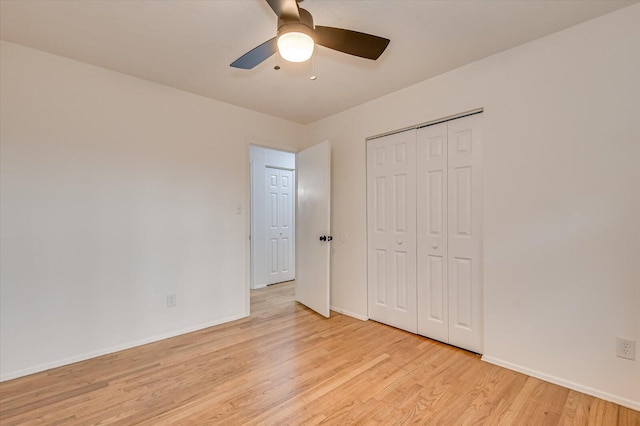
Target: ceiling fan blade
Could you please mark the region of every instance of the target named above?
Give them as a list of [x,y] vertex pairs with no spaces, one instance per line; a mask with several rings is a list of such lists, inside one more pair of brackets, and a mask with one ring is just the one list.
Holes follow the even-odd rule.
[[244,69],[251,69],[258,65],[271,56],[277,51],[277,38],[274,37],[251,50],[239,58],[230,65],[232,67]]
[[338,28],[321,26],[315,26],[315,43],[338,51],[368,59],[375,60],[383,53],[390,41],[389,39],[376,36],[355,31]]
[[279,18],[288,21],[299,21],[300,17],[296,0],[266,0],[269,5],[273,10]]

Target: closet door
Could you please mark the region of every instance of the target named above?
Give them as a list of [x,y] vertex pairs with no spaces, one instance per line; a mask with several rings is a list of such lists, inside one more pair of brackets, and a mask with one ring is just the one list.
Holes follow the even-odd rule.
[[416,131],[412,130],[368,141],[367,146],[367,191],[368,231],[368,318],[415,333],[417,332],[416,281]]
[[418,333],[445,342],[449,342],[448,272],[447,251],[448,234],[447,229],[447,147],[448,127],[447,122],[418,129],[417,134],[417,236],[417,288],[418,310]]
[[449,324],[449,343],[482,354],[483,331],[482,294],[482,195],[481,146],[482,142],[481,125],[481,115],[474,115],[448,122],[448,240]]

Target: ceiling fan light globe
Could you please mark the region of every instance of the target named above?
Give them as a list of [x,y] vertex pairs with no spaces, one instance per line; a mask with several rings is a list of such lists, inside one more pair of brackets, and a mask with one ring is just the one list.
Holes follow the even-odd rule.
[[290,62],[303,62],[308,60],[312,56],[314,48],[314,40],[308,35],[301,32],[287,32],[279,36],[277,42],[279,52],[282,58]]

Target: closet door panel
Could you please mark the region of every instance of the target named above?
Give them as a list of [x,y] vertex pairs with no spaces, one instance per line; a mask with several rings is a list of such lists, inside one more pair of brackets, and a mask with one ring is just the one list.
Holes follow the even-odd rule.
[[417,332],[416,283],[416,152],[415,130],[412,130],[368,141],[367,146],[368,275],[368,300],[369,318],[412,332]]
[[417,131],[417,269],[418,333],[448,343],[449,337],[447,237],[448,233],[447,214],[447,122],[422,128]]
[[449,343],[478,353],[482,352],[483,327],[482,296],[482,191],[481,148],[482,140],[480,115],[475,115],[448,122],[448,264],[449,286]]

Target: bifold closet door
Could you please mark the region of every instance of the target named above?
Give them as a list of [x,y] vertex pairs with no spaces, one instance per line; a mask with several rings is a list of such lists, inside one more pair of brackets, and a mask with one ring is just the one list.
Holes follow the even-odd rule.
[[411,130],[368,141],[367,146],[368,273],[368,318],[412,332],[417,334],[416,273],[416,130]]
[[419,129],[417,133],[417,213],[418,217],[417,226],[418,235],[417,242],[417,266],[418,333],[443,342],[449,342],[448,254],[447,245],[448,241],[447,222],[447,179],[448,123],[441,123]]
[[483,353],[482,270],[482,127],[481,113],[448,122],[448,252],[449,312],[449,343],[479,353]]
[[418,214],[417,263],[418,333],[475,352],[482,353],[482,239],[481,122],[480,115],[474,115],[419,129],[417,135],[417,204]]
[[482,230],[481,115],[474,115],[367,141],[368,306],[371,319],[479,353],[483,352],[482,295]]

